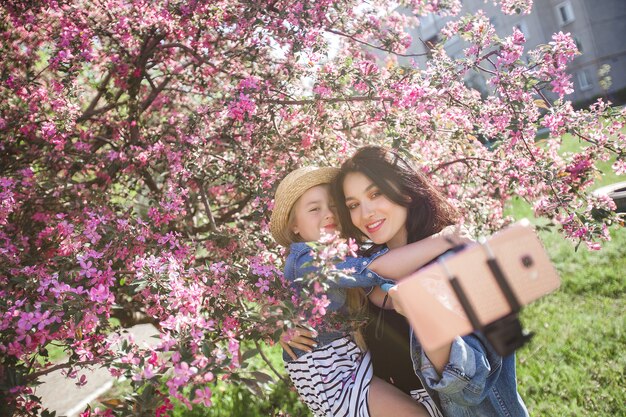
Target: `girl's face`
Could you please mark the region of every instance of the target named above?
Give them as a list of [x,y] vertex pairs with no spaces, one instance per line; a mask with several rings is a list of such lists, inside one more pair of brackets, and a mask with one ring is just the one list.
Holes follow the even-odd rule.
[[385,244],[390,248],[400,247],[407,244],[408,234],[406,228],[408,209],[391,201],[381,192],[376,184],[367,176],[359,172],[351,172],[346,175],[343,184],[343,189],[346,200],[345,204],[349,210],[352,223],[371,240],[377,244]]
[[301,237],[303,241],[316,241],[320,239],[322,229],[328,233],[334,233],[337,229],[333,202],[330,193],[330,186],[327,184],[312,187],[305,192],[295,203],[293,208],[294,212],[294,221],[291,227],[292,231]]

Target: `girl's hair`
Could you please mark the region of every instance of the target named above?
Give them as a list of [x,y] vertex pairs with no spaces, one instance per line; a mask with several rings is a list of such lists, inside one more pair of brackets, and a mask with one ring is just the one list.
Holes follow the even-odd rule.
[[[367,298],[363,289],[361,288],[346,288],[346,305],[350,314],[357,319],[361,318],[365,315],[367,303]],[[295,202],[289,212],[287,224],[288,228],[288,237],[289,243],[302,242],[304,241],[300,235],[296,234],[291,230],[295,222]],[[356,325],[351,333],[355,342],[364,352],[367,348],[360,326]],[[288,255],[290,251],[290,245],[286,249],[285,255]]]
[[[288,226],[287,236],[288,234],[289,243],[302,242],[303,240],[301,236],[297,234],[292,230],[295,223],[295,204],[291,208],[288,217],[287,228]],[[286,253],[288,254],[290,250],[290,247],[287,247],[287,251]]]
[[345,203],[345,196],[343,188],[344,180],[349,173],[361,173],[368,177],[389,200],[408,209],[406,225],[409,243],[417,241],[439,232],[445,227],[456,223],[458,216],[456,209],[449,203],[444,195],[436,190],[424,173],[414,169],[394,151],[376,146],[367,146],[358,149],[352,157],[344,162],[332,185],[333,197],[335,201],[343,235],[348,237],[352,237],[362,244],[367,238],[351,221],[350,213]]

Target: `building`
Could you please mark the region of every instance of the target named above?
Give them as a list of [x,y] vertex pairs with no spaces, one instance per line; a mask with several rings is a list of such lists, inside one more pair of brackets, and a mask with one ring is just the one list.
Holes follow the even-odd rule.
[[[478,0],[462,0],[463,8],[460,15],[471,14],[481,10],[488,16],[498,35],[502,37],[510,35],[514,26],[524,33],[527,42],[525,50],[533,49],[539,45],[550,42],[552,34],[560,31],[571,34],[578,47],[581,54],[570,63],[568,70],[573,76],[574,92],[566,97],[578,106],[587,105],[599,97],[608,97],[614,104],[622,104],[626,102],[626,0],[534,0],[532,12],[528,15],[506,15],[490,1]],[[450,18],[429,15],[420,18],[420,26],[414,29],[412,34],[414,41],[408,54],[426,53],[427,49],[426,44],[437,44],[440,40],[439,32]],[[444,47],[451,57],[462,56],[465,46],[463,41],[456,37],[447,41]],[[465,81],[485,94],[487,88],[481,73],[471,73]],[[425,65],[427,56],[415,58],[419,66]]]

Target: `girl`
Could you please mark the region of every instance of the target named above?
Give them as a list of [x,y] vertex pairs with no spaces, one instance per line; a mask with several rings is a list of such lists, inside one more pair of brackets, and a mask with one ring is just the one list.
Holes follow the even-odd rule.
[[[424,395],[419,404],[391,385],[372,375],[370,354],[359,347],[351,335],[352,329],[346,326],[340,330],[320,328],[317,336],[301,328],[294,338],[281,338],[288,373],[300,395],[312,411],[319,416],[428,416],[425,410],[434,410],[434,405],[428,395]],[[332,233],[337,229],[330,192],[330,183],[339,170],[335,168],[305,167],[290,173],[279,185],[276,192],[270,227],[271,233],[278,243],[290,249],[285,263],[284,276],[298,289],[298,279],[316,271],[310,264],[312,259],[311,248],[305,243],[319,240],[321,230]],[[375,299],[382,297],[379,285],[393,281],[382,278],[380,274],[393,278],[407,275],[427,260],[450,248],[449,237],[461,240],[449,229],[449,236],[436,235],[393,252],[379,251],[373,257],[349,258],[337,265],[337,269],[350,269],[354,271],[330,282],[328,310],[348,314],[347,305],[348,296],[358,294],[358,289],[370,288],[370,298]],[[410,364],[404,372],[408,375],[414,375]]]
[[[414,170],[394,152],[378,147],[365,147],[358,150],[353,157],[344,162],[334,184],[334,196],[343,233],[362,242],[367,239],[378,245],[384,245],[390,249],[399,248],[440,231],[457,220],[455,211],[446,200],[430,183],[423,173]],[[406,349],[410,342],[411,359],[419,381],[447,417],[466,416],[504,416],[519,417],[528,416],[525,405],[517,392],[514,355],[505,358],[498,356],[480,334],[476,333],[456,338],[451,344],[435,351],[424,351],[416,338],[408,333],[402,334],[402,327],[407,328],[406,321],[389,311],[382,319],[383,325],[391,329],[400,328],[400,337],[394,340],[386,332],[379,338],[371,330],[366,332],[366,341],[370,350],[375,370],[377,365],[388,371],[390,379],[403,374],[406,364],[399,361],[389,361],[385,352],[394,346]],[[411,387],[402,387],[405,391]]]

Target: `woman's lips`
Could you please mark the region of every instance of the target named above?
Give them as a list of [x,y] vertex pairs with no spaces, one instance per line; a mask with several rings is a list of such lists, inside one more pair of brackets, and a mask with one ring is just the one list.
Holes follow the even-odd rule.
[[335,230],[337,227],[337,225],[335,224],[331,224],[324,226],[324,229],[331,230]]
[[383,219],[367,224],[365,227],[368,233],[374,233],[379,230],[382,226],[385,220]]

